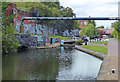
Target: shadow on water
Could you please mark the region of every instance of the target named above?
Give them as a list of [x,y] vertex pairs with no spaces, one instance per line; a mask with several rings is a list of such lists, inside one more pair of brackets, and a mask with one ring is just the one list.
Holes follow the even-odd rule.
[[2,66],[3,64],[2,69],[3,69],[2,72],[3,72],[2,79],[5,80],[41,80],[94,80],[96,77],[98,73],[100,66],[102,62],[102,61],[94,57],[80,51],[70,48],[66,48],[61,47],[61,48],[43,49],[39,49],[29,50],[15,54],[13,53],[12,55],[4,56],[3,57],[2,62],[3,60]]

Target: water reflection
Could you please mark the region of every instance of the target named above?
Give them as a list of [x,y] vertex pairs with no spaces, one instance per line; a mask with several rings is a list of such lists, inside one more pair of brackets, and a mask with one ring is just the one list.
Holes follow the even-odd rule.
[[100,66],[100,65],[102,62],[102,61],[92,56],[88,55],[87,54],[80,51],[74,49],[58,48],[54,48],[52,49],[47,49],[29,50],[21,53],[8,55],[9,56],[3,56],[3,62],[2,66],[3,70],[3,80],[35,80],[36,78],[39,80],[56,80],[54,79],[63,80],[70,80],[91,79],[95,79],[98,73]]
[[[90,79],[92,80],[96,78],[99,71],[100,65],[102,62],[102,61],[96,58],[85,53],[81,52],[77,50],[71,50],[73,51],[69,54],[72,55],[72,63],[69,68],[70,69],[67,69],[63,66],[60,66],[63,65],[65,64],[62,64],[60,65],[59,70],[59,73],[57,79],[62,80],[90,80]],[[75,53],[72,53],[73,52]]]

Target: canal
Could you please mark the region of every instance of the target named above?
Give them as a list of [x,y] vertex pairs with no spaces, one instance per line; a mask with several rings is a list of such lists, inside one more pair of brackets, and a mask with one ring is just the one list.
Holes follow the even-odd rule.
[[98,74],[102,60],[99,59],[87,54],[82,52],[75,49],[70,49],[61,47],[61,48],[43,49],[26,50],[26,51],[20,53],[7,55],[2,57],[3,58],[2,61],[2,79],[5,80],[36,80],[34,79],[43,80],[95,80]]

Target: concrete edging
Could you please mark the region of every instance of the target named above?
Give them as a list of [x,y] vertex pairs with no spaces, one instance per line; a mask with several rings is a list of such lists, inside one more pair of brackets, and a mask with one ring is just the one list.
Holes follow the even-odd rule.
[[[119,80],[118,74],[119,72],[118,66],[119,68],[118,63],[118,58],[119,60],[118,56],[119,54],[118,53],[119,49],[118,51],[118,45],[120,44],[117,39],[113,38],[110,38],[108,44],[108,56],[107,54],[102,63],[97,77],[96,80],[112,80],[114,82],[118,82]],[[115,69],[115,72],[113,73],[112,74],[112,69]]]
[[83,48],[84,47],[75,46],[75,49],[82,51],[89,54],[99,58],[103,60],[104,59],[106,55],[102,53],[93,51],[89,49]]

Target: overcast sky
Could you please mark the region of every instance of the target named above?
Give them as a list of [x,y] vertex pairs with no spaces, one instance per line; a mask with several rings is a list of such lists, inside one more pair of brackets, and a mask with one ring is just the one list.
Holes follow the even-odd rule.
[[[78,17],[90,17],[88,16],[95,17],[105,17],[109,16],[113,17],[114,16],[118,16],[118,3],[120,0],[60,0],[60,4],[65,7],[69,7],[73,9],[73,11],[76,15]],[[111,22],[115,22],[113,21],[106,21],[102,20],[104,21],[96,21],[97,26],[101,26],[102,25],[106,27],[110,27],[111,26]]]

